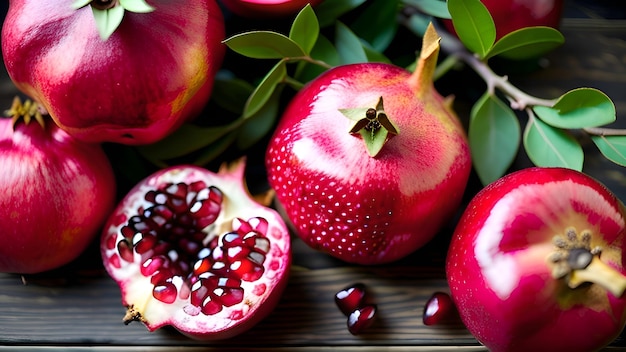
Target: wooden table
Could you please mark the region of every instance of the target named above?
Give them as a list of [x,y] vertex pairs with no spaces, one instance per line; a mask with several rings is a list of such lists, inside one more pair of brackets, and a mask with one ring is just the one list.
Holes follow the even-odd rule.
[[[24,277],[0,273],[0,349],[13,351],[61,349],[67,350],[126,351],[190,351],[235,350],[276,351],[298,349],[304,351],[340,350],[345,351],[478,351],[484,350],[462,325],[424,326],[421,319],[424,303],[434,291],[448,291],[443,266],[447,244],[453,228],[451,223],[432,242],[406,259],[390,265],[371,267],[347,265],[308,248],[299,239],[293,238],[294,263],[288,287],[279,305],[271,315],[247,333],[230,340],[210,343],[189,340],[168,327],[150,334],[139,322],[126,326],[121,322],[124,313],[118,288],[103,270],[96,244],[87,250],[82,257],[64,268],[43,274]],[[521,88],[540,97],[553,98],[570,89],[585,86],[599,88],[614,100],[618,113],[618,126],[626,128],[626,21],[622,5],[608,6],[592,0],[569,2],[562,30],[566,38],[565,45],[549,55],[544,69],[512,75],[510,79]],[[346,319],[333,304],[334,292],[353,282],[364,282],[379,308],[379,319],[363,336],[354,337],[346,330]],[[589,143],[586,147],[585,171],[603,182],[626,202],[626,179],[624,170],[607,161]],[[4,73],[0,82],[0,103],[7,108],[16,91]],[[626,350],[626,340],[621,336],[607,350]],[[460,114],[466,113],[465,100],[470,97],[456,97]],[[468,199],[477,187],[474,180],[468,191]],[[528,163],[522,155],[517,165],[522,166]],[[441,91],[447,90],[444,78],[441,84]],[[460,72],[466,78],[473,74]]]

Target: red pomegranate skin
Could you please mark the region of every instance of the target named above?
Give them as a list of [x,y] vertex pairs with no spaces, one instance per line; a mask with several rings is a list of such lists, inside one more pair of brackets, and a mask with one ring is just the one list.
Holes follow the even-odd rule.
[[[461,200],[471,167],[471,162],[465,134],[456,115],[449,109],[441,96],[431,87],[418,87],[410,72],[396,66],[378,63],[367,63],[339,66],[327,71],[305,87],[293,98],[282,117],[270,142],[266,158],[269,180],[297,233],[308,245],[348,262],[363,264],[380,264],[400,259],[427,243],[456,210]],[[390,138],[375,158],[367,153],[362,137],[349,134],[353,122],[344,116],[338,109],[375,107],[381,95],[384,99],[384,110],[399,128],[400,133]]]
[[295,15],[309,3],[313,6],[315,6],[324,0],[220,0],[223,5],[230,11],[239,16],[251,18],[277,18]]
[[11,0],[2,31],[2,52],[9,75],[18,88],[45,107],[57,124],[73,136],[88,142],[116,142],[135,145],[155,142],[172,132],[184,122],[197,116],[209,99],[215,74],[221,64],[225,51],[223,43],[224,29],[222,13],[214,0],[171,1],[159,0],[147,1],[156,9],[149,13],[132,13],[127,10],[119,27],[105,42],[99,36],[90,6],[75,10],[71,6],[74,1]]
[[[511,32],[522,28],[534,26],[546,26],[558,29],[560,25],[564,4],[564,0],[480,0],[489,11],[494,21],[496,28],[496,40]],[[456,33],[450,20],[445,20],[444,23],[447,29],[452,33]]]
[[626,247],[626,229],[623,205],[610,191],[589,176],[569,169],[533,167],[512,173],[487,186],[470,202],[455,231],[448,254],[446,269],[452,297],[464,323],[476,338],[492,351],[594,351],[610,343],[622,330],[626,321],[626,296],[617,297],[597,284],[571,289],[561,281],[553,278],[547,258],[554,249],[553,238],[572,225],[578,232],[587,229],[592,232],[591,247],[600,246],[602,250],[600,259],[622,275],[626,275],[624,251]]
[[0,254],[0,272],[28,274],[41,272],[57,268],[78,257],[97,235],[106,218],[114,207],[116,187],[113,171],[106,155],[99,145],[79,142],[53,124],[48,122],[45,129],[35,122],[28,124],[17,122],[14,131],[11,119],[1,118],[0,123],[0,185],[3,190],[0,199]]

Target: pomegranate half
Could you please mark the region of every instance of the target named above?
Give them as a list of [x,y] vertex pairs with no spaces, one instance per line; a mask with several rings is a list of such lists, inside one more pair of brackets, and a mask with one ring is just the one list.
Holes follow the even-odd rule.
[[287,227],[277,212],[252,200],[243,185],[244,162],[240,161],[230,168],[224,167],[217,174],[192,165],[175,166],[163,169],[148,177],[135,186],[120,203],[106,225],[102,237],[101,248],[104,264],[109,274],[120,286],[123,304],[128,309],[124,322],[141,321],[152,331],[165,325],[171,325],[187,336],[198,339],[226,339],[247,330],[272,311],[279,299],[286,284],[291,260],[290,239]]

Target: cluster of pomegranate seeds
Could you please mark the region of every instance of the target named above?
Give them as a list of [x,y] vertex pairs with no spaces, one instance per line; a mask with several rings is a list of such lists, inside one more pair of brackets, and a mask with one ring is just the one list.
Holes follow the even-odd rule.
[[335,302],[341,311],[348,317],[347,324],[348,329],[351,334],[356,335],[361,333],[365,329],[372,325],[375,319],[377,307],[376,305],[364,303],[366,294],[365,285],[361,283],[356,283],[339,291],[335,295]]
[[131,217],[121,229],[122,238],[116,245],[121,259],[130,262],[135,261],[135,253],[140,255],[141,274],[149,278],[153,286],[153,297],[165,303],[172,303],[178,298],[187,299],[203,313],[207,315],[215,314],[227,307],[243,302],[244,292],[241,286],[242,281],[256,281],[264,274],[263,263],[271,244],[265,236],[268,226],[266,219],[253,218],[246,221],[239,219],[233,220],[233,231],[220,236],[206,232],[218,217],[222,209],[223,192],[213,186],[207,186],[202,180],[188,184],[182,183],[165,185],[159,189],[147,192],[144,199],[152,205],[138,210],[138,214]]

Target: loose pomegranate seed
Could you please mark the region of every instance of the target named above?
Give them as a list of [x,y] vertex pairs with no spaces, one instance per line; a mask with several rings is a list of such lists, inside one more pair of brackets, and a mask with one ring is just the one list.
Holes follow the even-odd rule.
[[345,315],[349,315],[360,307],[362,306],[365,295],[365,285],[361,283],[356,283],[343,289],[335,294],[335,300],[336,304],[339,308]]
[[228,307],[242,302],[244,296],[241,281],[255,281],[261,278],[264,273],[263,264],[270,247],[270,241],[265,236],[268,225],[266,220],[259,218],[233,220],[233,231],[220,236],[204,232],[208,226],[214,223],[222,210],[223,195],[219,189],[198,181],[188,185],[184,183],[172,184],[147,192],[144,199],[152,204],[138,210],[138,214],[129,218],[126,224],[120,230],[125,237],[116,244],[120,258],[129,262],[136,260],[135,256],[139,254],[141,263],[141,274],[149,278],[153,286],[153,297],[165,303],[172,303],[178,298],[184,299],[189,298],[192,305],[199,307],[201,312],[208,315],[215,314],[221,311],[223,307]]
[[435,292],[428,300],[424,306],[423,319],[423,324],[428,325],[443,324],[452,322],[456,318],[458,318],[456,308],[451,298],[447,293],[441,292]]
[[377,309],[376,305],[366,305],[352,312],[348,317],[347,325],[350,333],[354,335],[360,334],[364,329],[366,329],[372,325],[375,319]]

